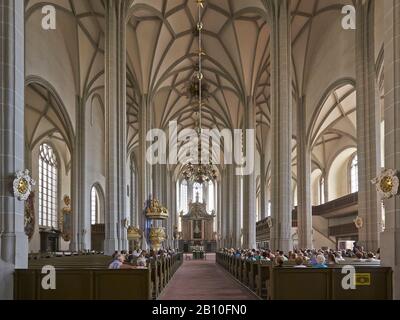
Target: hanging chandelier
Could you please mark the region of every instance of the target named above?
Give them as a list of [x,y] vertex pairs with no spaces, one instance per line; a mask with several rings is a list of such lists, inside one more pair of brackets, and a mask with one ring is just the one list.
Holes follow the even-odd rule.
[[198,39],[198,57],[199,59],[198,64],[195,69],[195,75],[191,86],[192,90],[198,90],[198,95],[191,91],[191,95],[198,98],[198,112],[199,116],[198,135],[198,160],[197,164],[193,164],[190,162],[184,166],[182,173],[185,180],[202,184],[205,182],[213,181],[217,179],[217,172],[211,160],[207,164],[203,164],[201,157],[202,152],[201,143],[202,121],[202,109],[203,105],[202,101],[203,97],[203,89],[208,88],[206,84],[202,82],[204,77],[202,70],[202,58],[205,54],[202,48],[202,32],[203,28],[202,17],[202,8],[204,8],[204,0],[196,0],[198,8],[198,21],[197,25]]

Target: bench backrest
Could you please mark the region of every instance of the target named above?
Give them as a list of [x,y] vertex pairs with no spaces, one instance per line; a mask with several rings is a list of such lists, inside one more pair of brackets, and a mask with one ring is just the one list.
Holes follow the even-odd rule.
[[17,300],[119,300],[147,300],[151,299],[151,287],[150,283],[151,279],[151,268],[144,269],[115,270],[97,269],[65,269],[57,270],[56,275],[56,290],[44,290],[41,284],[44,276],[39,269],[16,270],[14,276],[14,299]]
[[392,299],[392,272],[391,268],[367,266],[356,266],[356,289],[346,289],[341,285],[347,274],[342,274],[342,268],[335,267],[323,269],[303,268],[276,268],[271,267],[270,272],[270,286],[269,290],[271,299],[284,300],[343,300],[365,300],[372,299],[376,300],[380,299],[384,300],[388,300]]

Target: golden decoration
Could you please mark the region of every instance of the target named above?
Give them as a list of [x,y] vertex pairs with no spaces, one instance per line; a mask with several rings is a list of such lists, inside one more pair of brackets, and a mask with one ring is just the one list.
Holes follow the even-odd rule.
[[142,238],[142,232],[139,228],[131,226],[129,226],[127,232],[128,241],[129,240],[138,240]]
[[149,237],[152,249],[156,251],[160,250],[162,242],[165,241],[166,237],[165,229],[162,227],[156,228],[152,227],[151,229],[150,227],[150,232]]
[[387,193],[392,191],[393,187],[393,178],[389,176],[384,176],[386,177],[383,177],[380,183],[380,186],[383,192]]
[[31,193],[34,186],[35,186],[36,182],[31,178],[29,170],[23,170],[25,171],[20,171],[16,172],[15,176],[16,176],[13,182],[13,188],[14,196],[18,198],[18,200],[22,201],[26,201]]
[[22,193],[20,194],[25,194],[28,190],[29,185],[26,179],[25,178],[21,178],[19,181],[17,189],[18,189],[18,192]]
[[388,170],[384,170],[381,174],[381,175],[371,181],[372,183],[376,185],[376,188],[378,193],[381,197],[383,199],[389,199],[399,194],[399,186],[400,182],[399,178],[400,174],[397,170],[389,169]]
[[354,223],[357,229],[361,229],[363,226],[363,220],[362,218],[358,216],[354,221]]
[[150,204],[146,209],[146,214],[147,218],[155,220],[162,220],[167,219],[169,215],[168,212],[167,208],[166,208],[160,204],[160,202],[156,199],[152,199],[151,201],[150,199]]

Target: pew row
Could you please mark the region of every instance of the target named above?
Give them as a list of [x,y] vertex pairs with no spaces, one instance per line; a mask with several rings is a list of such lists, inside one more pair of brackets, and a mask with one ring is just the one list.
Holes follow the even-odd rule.
[[355,267],[355,288],[346,289],[343,283],[348,283],[347,273],[342,273],[343,265],[333,265],[326,269],[302,268],[293,268],[293,264],[285,263],[284,267],[275,267],[272,262],[249,261],[226,254],[222,253],[217,253],[217,263],[231,273],[235,278],[254,292],[262,299],[275,300],[343,300],[372,300],[392,300],[392,272],[391,268],[383,267],[377,264],[354,264],[346,263]]
[[[105,256],[87,257],[74,257],[52,258],[30,261],[28,269],[16,270],[14,274],[14,300],[113,300],[143,300],[156,299],[161,293],[176,271],[183,262],[183,255],[179,253],[167,258],[151,258],[147,268],[135,267],[131,269],[107,270],[112,257]],[[42,281],[46,274],[41,274],[43,266],[53,266],[56,271],[56,290],[45,290],[42,286]]]

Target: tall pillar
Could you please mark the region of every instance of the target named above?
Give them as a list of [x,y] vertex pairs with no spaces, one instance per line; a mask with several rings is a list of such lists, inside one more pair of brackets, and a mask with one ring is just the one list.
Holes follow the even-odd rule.
[[[153,190],[152,188],[153,182],[152,171],[152,165],[147,161],[146,156],[147,149],[150,145],[150,142],[146,141],[147,133],[152,127],[151,105],[147,93],[142,95],[141,107],[139,111],[140,119],[140,154],[139,159],[140,165],[139,184],[140,196],[139,207],[137,211],[139,216],[139,223],[140,227],[144,232],[146,218],[144,214],[144,210],[146,203],[146,201],[152,197]],[[143,239],[142,244],[142,249],[148,249],[148,244],[146,239]]]
[[218,184],[217,193],[218,191],[218,223],[219,247],[222,248],[224,247],[224,239],[225,233],[224,220],[225,222],[224,215],[224,211],[223,206],[224,208],[224,203],[222,187],[225,182],[224,173],[225,168],[221,170],[221,180]]
[[15,268],[22,269],[27,268],[28,262],[28,240],[24,230],[24,202],[19,201],[15,198],[10,190],[10,184],[16,171],[24,170],[24,36],[24,1],[4,0],[0,2],[0,104],[1,108],[0,117],[0,284],[0,300],[13,299],[13,273]]
[[233,166],[229,165],[227,167],[225,189],[225,193],[227,194],[226,199],[225,205],[226,217],[227,218],[226,223],[226,234],[228,246],[229,248],[233,247],[233,189]]
[[70,244],[70,250],[78,251],[90,249],[91,226],[90,215],[90,202],[88,198],[86,201],[86,196],[85,163],[85,112],[86,108],[85,103],[80,97],[76,97],[76,129],[74,147],[72,158],[72,185],[71,192],[73,193],[72,198],[72,204],[73,212],[78,213],[73,215],[73,235]]
[[241,177],[237,175],[234,175],[233,178],[234,179],[233,184],[233,196],[232,200],[233,212],[233,246],[236,248],[241,248],[241,241],[240,237],[241,229],[241,206],[240,195],[241,191],[240,186],[240,181]]
[[298,240],[299,238],[298,247],[301,249],[305,249],[312,248],[312,215],[311,192],[311,151],[307,139],[307,131],[304,125],[306,122],[306,106],[304,102],[304,98],[300,98],[298,103],[297,114],[297,183],[297,187],[298,207],[297,211],[298,231]]
[[286,251],[292,250],[291,230],[292,218],[291,179],[292,181],[291,168],[291,159],[292,121],[292,96],[291,73],[291,40],[290,7],[290,0],[266,0],[266,4],[270,15],[271,37],[271,79],[272,143],[271,166],[271,194],[273,225],[271,235],[271,248]]
[[108,0],[106,3],[106,46],[105,54],[106,66],[105,70],[106,82],[106,91],[105,95],[106,107],[106,148],[108,157],[106,171],[106,220],[105,227],[106,231],[105,240],[105,253],[110,254],[117,250],[128,249],[127,231],[124,225],[124,219],[127,219],[126,204],[127,199],[126,194],[126,83],[126,40],[125,36],[126,24],[125,20],[126,16],[125,2],[121,0]]
[[267,216],[267,210],[268,212],[267,205],[267,201],[266,182],[266,177],[265,173],[266,171],[266,158],[265,153],[262,153],[260,157],[260,216],[261,220],[265,219]]
[[218,197],[219,201],[218,206],[218,210],[220,218],[219,220],[220,230],[219,228],[220,236],[220,245],[223,249],[226,245],[226,227],[225,206],[225,193],[224,186],[226,182],[226,179],[225,174],[226,168],[222,169],[221,177],[221,181],[218,185]]
[[[243,202],[243,247],[251,249],[256,248],[256,186],[255,167],[249,175],[244,175]],[[247,97],[247,101],[244,116],[245,130],[256,130],[256,111],[253,97]],[[256,141],[251,141],[252,145],[247,145],[247,139],[246,139],[245,145],[247,157],[251,157],[255,160],[256,144],[255,146]],[[254,132],[254,138],[256,135]]]
[[364,246],[367,251],[376,251],[379,247],[379,234],[381,231],[381,208],[375,186],[371,182],[380,172],[381,159],[380,138],[380,120],[381,116],[378,91],[375,62],[375,48],[374,33],[375,29],[374,16],[374,11],[375,1],[371,0],[360,0],[356,2],[357,8],[356,49],[356,81],[357,103],[358,175],[359,186],[358,197],[358,209],[359,215],[363,220],[363,226],[359,231],[359,244]]
[[[385,55],[384,59],[385,63],[385,130],[385,163],[387,168],[400,170],[400,63],[400,2],[396,0],[385,0],[384,6],[385,36]],[[394,272],[393,279],[394,299],[400,299],[400,196],[384,201],[385,209],[385,230],[381,235],[381,257],[383,265],[392,267]]]
[[176,190],[176,181],[174,181],[173,172],[173,171],[168,170],[167,173],[168,178],[167,183],[168,201],[169,216],[170,236],[170,240],[171,238],[170,244],[171,248],[175,248],[176,246],[176,242],[174,238],[175,226],[177,227],[178,225],[178,219],[177,221],[178,216],[176,204],[177,203]]

